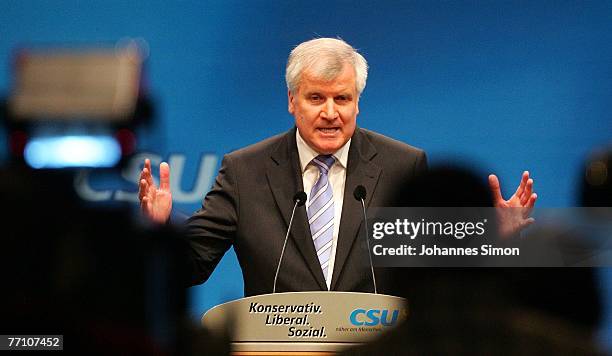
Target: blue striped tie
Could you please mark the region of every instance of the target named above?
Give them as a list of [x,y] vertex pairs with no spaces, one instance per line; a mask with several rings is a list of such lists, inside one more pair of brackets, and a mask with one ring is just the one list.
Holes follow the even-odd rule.
[[336,160],[332,155],[319,155],[310,162],[320,169],[320,173],[319,178],[312,188],[309,198],[307,210],[311,233],[319,261],[326,280],[328,279],[328,267],[331,255],[334,226],[334,208],[333,193],[331,185],[328,179],[328,174],[329,170]]

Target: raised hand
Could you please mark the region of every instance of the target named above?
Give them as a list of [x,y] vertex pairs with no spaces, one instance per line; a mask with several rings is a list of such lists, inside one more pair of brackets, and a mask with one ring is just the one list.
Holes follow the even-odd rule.
[[151,173],[151,162],[146,158],[143,170],[141,172],[139,183],[139,197],[142,213],[153,221],[159,223],[163,223],[167,222],[170,216],[172,207],[172,198],[170,188],[170,169],[168,164],[163,161],[160,165],[160,183],[159,188],[156,187]]
[[537,194],[533,192],[533,188],[534,180],[529,178],[529,172],[525,171],[516,192],[507,200],[502,197],[499,180],[494,174],[489,176],[489,184],[492,194],[494,206],[497,208],[497,214],[499,222],[499,231],[502,238],[508,237],[518,233],[526,227],[536,221],[530,215],[535,203],[537,199]]

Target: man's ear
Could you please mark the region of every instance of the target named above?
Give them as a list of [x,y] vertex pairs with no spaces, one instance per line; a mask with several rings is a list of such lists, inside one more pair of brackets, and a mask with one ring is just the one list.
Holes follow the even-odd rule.
[[359,102],[360,96],[358,96],[356,100],[356,115],[355,113],[356,117],[359,113]]
[[295,109],[294,102],[294,96],[290,90],[288,90],[288,112],[292,114],[294,114]]

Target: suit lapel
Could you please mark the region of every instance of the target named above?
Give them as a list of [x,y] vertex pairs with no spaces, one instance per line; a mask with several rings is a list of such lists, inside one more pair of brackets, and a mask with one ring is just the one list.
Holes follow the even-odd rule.
[[353,193],[354,189],[359,185],[363,185],[366,189],[367,194],[365,200],[366,208],[368,207],[375,190],[381,171],[380,167],[370,161],[377,153],[374,147],[360,130],[361,129],[357,128],[350,145],[347,166],[345,189],[339,233],[336,250],[336,254],[331,286],[331,290],[335,289],[349,253],[357,237],[363,219],[363,215],[361,203],[354,198]]
[[[293,198],[296,192],[303,191],[303,185],[298,153],[295,138],[296,130],[294,129],[287,133],[272,153],[271,158],[267,168],[267,177],[269,185],[278,208],[283,217],[287,227],[289,224],[292,210],[294,205]],[[291,230],[291,235],[297,246],[308,267],[317,281],[322,290],[328,290],[325,281],[312,240],[305,207],[297,207],[295,214]]]

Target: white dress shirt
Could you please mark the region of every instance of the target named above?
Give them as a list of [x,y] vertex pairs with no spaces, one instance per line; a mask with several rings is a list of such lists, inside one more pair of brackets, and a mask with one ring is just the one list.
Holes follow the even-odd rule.
[[[334,207],[334,223],[332,249],[328,266],[328,270],[326,283],[329,291],[333,274],[336,252],[343,202],[345,186],[348,155],[351,139],[348,142],[332,155],[337,159],[328,172],[328,179],[333,191]],[[307,195],[307,204],[309,203],[310,193],[319,176],[320,172],[317,166],[309,163],[316,157],[320,155],[304,141],[297,129],[296,139],[301,168],[304,191]]]

